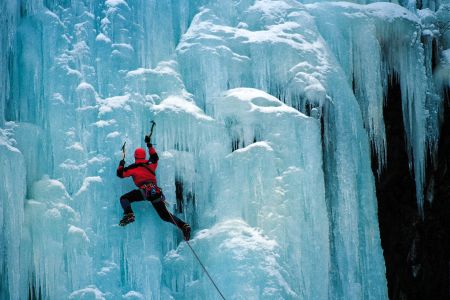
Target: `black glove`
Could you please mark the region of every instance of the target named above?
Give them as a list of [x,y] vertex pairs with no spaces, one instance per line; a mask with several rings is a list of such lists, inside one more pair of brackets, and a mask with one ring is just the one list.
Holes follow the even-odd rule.
[[125,165],[125,161],[126,160],[122,159],[119,164],[120,166],[124,166]]
[[150,137],[149,136],[145,136],[145,143],[148,144],[150,143]]

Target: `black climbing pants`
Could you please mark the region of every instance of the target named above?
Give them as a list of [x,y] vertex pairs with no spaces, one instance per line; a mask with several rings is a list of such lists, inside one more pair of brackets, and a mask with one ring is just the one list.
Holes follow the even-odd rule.
[[139,201],[147,200],[152,203],[154,208],[162,220],[174,224],[180,228],[182,228],[185,223],[180,219],[174,215],[170,213],[167,209],[164,201],[165,197],[162,193],[160,198],[153,200],[149,200],[145,198],[145,192],[140,189],[136,189],[125,194],[120,197],[120,201],[121,205],[124,210],[124,213],[129,213],[133,212],[131,207],[131,203]]

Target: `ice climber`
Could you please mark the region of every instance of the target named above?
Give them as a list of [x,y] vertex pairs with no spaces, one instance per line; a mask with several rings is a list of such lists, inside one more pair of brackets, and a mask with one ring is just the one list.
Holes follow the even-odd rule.
[[156,176],[155,172],[158,165],[159,158],[153,145],[151,144],[149,135],[144,137],[149,151],[149,160],[146,160],[146,151],[142,148],[137,148],[134,153],[135,163],[125,167],[125,159],[121,160],[117,169],[117,176],[121,178],[132,177],[135,184],[138,188],[121,196],[119,200],[124,211],[124,216],[118,225],[124,226],[135,221],[135,217],[131,207],[132,202],[147,200],[151,202],[153,206],[162,220],[172,223],[182,230],[185,240],[189,240],[191,229],[189,225],[168,211],[165,205],[165,197],[161,190],[157,185]]

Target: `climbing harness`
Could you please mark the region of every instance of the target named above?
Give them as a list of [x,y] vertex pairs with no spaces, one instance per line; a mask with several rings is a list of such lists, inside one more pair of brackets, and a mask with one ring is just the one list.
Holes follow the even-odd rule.
[[142,185],[139,187],[144,197],[150,201],[157,203],[154,201],[164,197],[161,189],[155,184],[151,182]]

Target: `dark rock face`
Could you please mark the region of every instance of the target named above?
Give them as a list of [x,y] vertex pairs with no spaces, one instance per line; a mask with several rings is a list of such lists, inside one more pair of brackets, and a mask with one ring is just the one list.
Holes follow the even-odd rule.
[[[376,181],[381,239],[386,265],[389,294],[389,299],[450,299],[450,159],[450,118],[449,93],[447,93],[443,124],[439,146],[437,160],[434,166],[428,161],[427,180],[427,185],[426,189],[433,198],[432,204],[426,201],[424,209],[425,213],[424,219],[419,215],[416,203],[415,186],[414,176],[409,167],[402,116],[400,86],[395,80],[390,85],[388,94],[387,104],[384,111],[387,139],[387,164],[385,169]],[[377,165],[374,158],[373,166]]]
[[421,259],[423,266],[423,271],[417,282],[422,286],[424,291],[423,296],[429,299],[450,299],[450,90],[447,90],[445,97],[444,121],[441,131],[441,136],[439,144],[437,163],[434,168],[430,167],[428,185],[429,189],[434,191],[434,197],[432,203],[427,203],[424,222],[421,223],[420,232],[422,238]]

